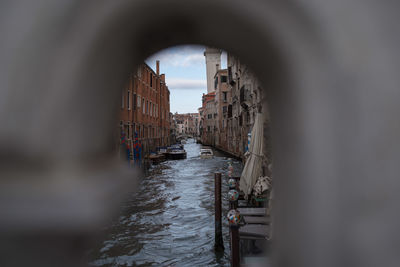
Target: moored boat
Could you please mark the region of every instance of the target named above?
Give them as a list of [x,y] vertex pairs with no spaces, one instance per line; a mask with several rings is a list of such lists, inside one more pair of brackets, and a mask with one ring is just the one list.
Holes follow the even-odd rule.
[[181,144],[176,144],[167,148],[166,153],[167,160],[168,159],[173,159],[171,160],[181,159],[185,159],[187,155],[185,149],[184,151],[184,146]]
[[213,158],[213,153],[212,149],[200,149],[200,153],[199,153],[201,158],[204,159]]
[[185,159],[187,156],[187,154],[185,150],[177,149],[176,150],[172,150],[169,152],[168,153],[168,158],[174,160]]

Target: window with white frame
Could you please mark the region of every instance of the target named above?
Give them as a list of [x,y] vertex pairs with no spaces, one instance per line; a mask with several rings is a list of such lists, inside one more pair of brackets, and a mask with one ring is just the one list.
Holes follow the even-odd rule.
[[137,107],[140,108],[141,106],[141,97],[139,94],[137,97]]

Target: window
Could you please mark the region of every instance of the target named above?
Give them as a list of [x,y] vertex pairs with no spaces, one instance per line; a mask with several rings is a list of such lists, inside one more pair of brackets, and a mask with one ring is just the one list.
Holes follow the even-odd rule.
[[137,107],[140,108],[141,106],[141,98],[139,94],[137,97]]
[[137,96],[135,93],[133,96],[133,102],[132,100],[133,104],[133,109],[136,109],[136,105],[137,99],[136,101]]
[[144,115],[145,113],[145,100],[146,99],[142,98],[142,108],[143,106],[142,111]]
[[150,87],[154,86],[153,85],[153,76],[151,72],[150,74]]
[[227,76],[221,76],[221,83],[226,83],[227,81]]
[[208,119],[212,119],[212,114],[208,114]]
[[152,116],[152,104],[150,101],[149,112],[150,116]]
[[146,105],[145,114],[149,114],[149,101],[146,101]]
[[226,113],[227,111],[227,106],[223,106],[222,111],[223,109],[223,113]]
[[215,85],[214,83],[215,89],[217,89],[218,83],[218,77],[216,77],[215,80]]
[[130,110],[131,106],[130,108],[131,103],[130,94],[131,93],[130,90],[128,90],[127,95],[127,109]]
[[124,106],[124,91],[122,91],[122,93],[121,98],[122,96],[121,101],[121,107],[123,110]]
[[126,129],[126,139],[130,139],[130,131],[129,127],[130,129],[129,125],[126,124],[124,128]]
[[225,102],[226,104],[227,100],[227,92],[223,92],[223,102]]

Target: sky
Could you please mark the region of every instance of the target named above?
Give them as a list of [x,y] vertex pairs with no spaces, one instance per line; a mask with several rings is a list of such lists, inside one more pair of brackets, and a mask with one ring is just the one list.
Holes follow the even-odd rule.
[[[153,55],[146,59],[146,63],[154,70],[156,69],[156,60],[160,60],[160,73],[165,73],[166,79],[166,83],[170,91],[170,111],[173,113],[193,113],[198,112],[198,108],[201,107],[202,94],[207,92],[206,71],[205,57],[204,56],[205,46],[186,45],[184,46],[177,46],[163,50]],[[226,53],[223,51],[222,58],[221,67],[226,69]]]

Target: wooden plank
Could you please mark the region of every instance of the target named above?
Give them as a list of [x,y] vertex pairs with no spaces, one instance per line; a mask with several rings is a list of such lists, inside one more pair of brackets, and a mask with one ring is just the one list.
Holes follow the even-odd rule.
[[266,208],[238,208],[238,212],[239,211],[241,215],[246,216],[265,216],[266,212]]
[[244,216],[244,220],[246,224],[269,224],[270,222],[270,217],[261,216]]
[[248,224],[241,227],[240,226],[239,232],[240,238],[248,236],[251,237],[256,237],[267,238],[269,234],[269,226],[260,224]]

